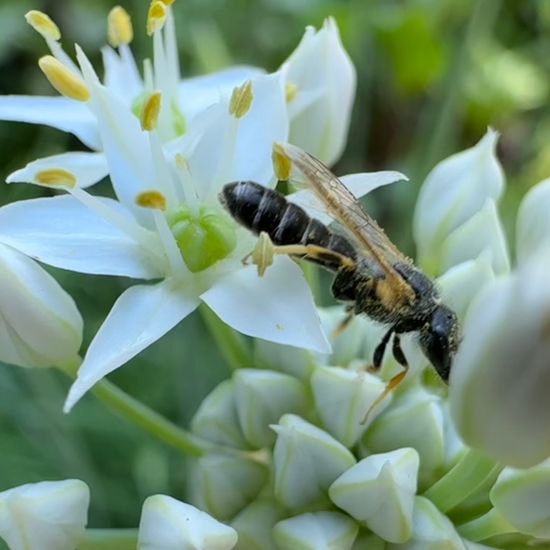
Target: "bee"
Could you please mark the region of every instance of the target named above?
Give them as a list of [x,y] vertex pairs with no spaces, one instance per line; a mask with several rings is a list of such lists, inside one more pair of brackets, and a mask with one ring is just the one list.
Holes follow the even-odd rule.
[[299,206],[288,201],[284,195],[251,181],[239,181],[225,185],[220,195],[220,200],[232,217],[247,229],[261,236],[264,248],[266,240],[272,244],[272,254],[282,253],[314,262],[335,273],[331,290],[336,299],[347,304],[349,321],[354,314],[364,314],[388,328],[373,352],[371,371],[379,369],[387,346],[393,335],[392,348],[393,356],[404,369],[389,382],[388,387],[395,387],[405,376],[408,366],[407,360],[402,350],[400,336],[405,333],[417,333],[420,347],[443,381],[447,383],[453,359],[459,345],[459,327],[456,314],[442,302],[434,283],[415,266],[412,260],[399,251],[351,192],[322,162],[291,144],[275,144],[275,151],[291,162],[305,178],[307,186],[328,212],[344,229],[345,234],[340,234],[308,214]]

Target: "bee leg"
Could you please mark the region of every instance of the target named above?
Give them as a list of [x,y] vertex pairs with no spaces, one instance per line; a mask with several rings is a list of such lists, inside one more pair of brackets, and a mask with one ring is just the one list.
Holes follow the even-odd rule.
[[394,331],[394,327],[391,327],[386,333],[375,349],[373,356],[373,360],[371,365],[367,368],[368,372],[376,372],[380,369],[383,359],[386,348],[390,338]]
[[407,369],[408,367],[408,362],[406,358],[402,349],[401,344],[400,335],[395,334],[393,339],[392,352],[394,357],[398,363]]
[[341,335],[346,329],[355,317],[354,307],[353,305],[349,305],[345,307],[346,315],[333,331],[331,337],[335,338]]

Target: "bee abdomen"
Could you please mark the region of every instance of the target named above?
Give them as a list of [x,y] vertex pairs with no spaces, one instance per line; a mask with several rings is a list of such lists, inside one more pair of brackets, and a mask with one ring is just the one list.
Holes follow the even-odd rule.
[[306,244],[313,244],[339,253],[346,257],[355,258],[356,252],[352,245],[343,237],[330,231],[323,223],[311,217],[299,206],[289,202],[282,194],[251,181],[235,182],[225,185],[220,196],[221,201],[232,216],[241,224],[256,234],[266,232],[275,245]]

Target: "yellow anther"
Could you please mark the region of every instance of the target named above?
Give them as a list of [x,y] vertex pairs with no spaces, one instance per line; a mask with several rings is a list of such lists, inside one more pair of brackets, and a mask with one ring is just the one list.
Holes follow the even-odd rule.
[[291,160],[274,144],[272,152],[272,162],[275,175],[278,180],[284,181],[288,181],[290,177],[292,166]]
[[182,153],[177,153],[174,158],[175,158],[175,162],[178,169],[182,171],[189,171],[189,163],[187,159],[180,154]]
[[133,38],[133,29],[130,16],[126,10],[120,6],[114,6],[108,14],[107,22],[108,40],[111,46],[118,47],[125,44],[129,44]]
[[144,101],[140,116],[141,128],[145,131],[151,131],[156,128],[161,106],[161,92],[157,91],[147,96]]
[[151,190],[140,193],[136,198],[136,204],[141,207],[146,208],[161,210],[166,210],[166,199],[164,195],[159,191],[155,190]]
[[72,188],[76,186],[77,180],[76,176],[72,173],[64,169],[58,168],[49,169],[43,170],[35,174],[35,181],[40,184],[51,187]]
[[172,4],[176,1],[174,0],[160,0],[167,6],[173,5]]
[[160,0],[153,0],[150,5],[147,18],[147,23],[146,27],[147,33],[150,36],[156,31],[161,29],[163,26],[166,18],[167,12],[167,7],[165,3]]
[[297,85],[291,82],[287,82],[285,86],[285,98],[287,103],[289,103],[293,101],[297,95],[298,89]]
[[40,68],[54,88],[62,95],[69,98],[84,102],[88,101],[90,97],[90,91],[81,77],[72,72],[57,59],[49,54],[39,59],[38,63]]
[[45,38],[49,38],[57,41],[61,38],[61,34],[59,28],[53,20],[46,14],[37,10],[31,10],[25,14],[25,18],[28,24],[32,26],[34,30],[40,34]]
[[250,109],[254,97],[253,95],[252,84],[250,80],[247,80],[242,86],[236,87],[233,90],[229,106],[229,113],[237,118],[242,118]]

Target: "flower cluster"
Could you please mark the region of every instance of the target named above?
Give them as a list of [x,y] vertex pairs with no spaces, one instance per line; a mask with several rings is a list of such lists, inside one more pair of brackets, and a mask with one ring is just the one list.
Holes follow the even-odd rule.
[[[144,549],[379,549],[468,550],[545,545],[550,539],[550,405],[545,393],[550,381],[550,306],[546,270],[550,256],[550,180],[535,185],[518,208],[516,263],[512,262],[497,206],[504,189],[504,175],[495,153],[497,134],[490,129],[478,144],[437,164],[422,186],[413,221],[419,267],[435,279],[443,302],[456,311],[464,333],[447,388],[435,377],[412,334],[402,344],[411,368],[395,392],[386,392],[388,382],[402,368],[388,352],[378,375],[367,369],[384,329],[364,317],[353,319],[342,333],[337,329],[346,315],[341,307],[317,310],[300,267],[281,254],[264,270],[240,261],[254,247],[254,238],[229,217],[217,197],[227,182],[252,180],[272,189],[278,180],[299,184],[284,153],[299,146],[329,165],[336,161],[345,145],[356,76],[331,18],[319,32],[309,28],[297,48],[274,74],[249,67],[229,69],[217,74],[180,81],[172,1],[152,0],[145,29],[152,38],[154,55],[140,73],[130,48],[133,30],[128,14],[118,6],[108,16],[109,47],[103,50],[105,77],[101,80],[82,49],[76,45],[76,62],[61,48],[59,27],[43,12],[29,11],[26,21],[44,37],[50,52],[38,64],[60,97],[0,97],[0,118],[50,125],[74,134],[92,151],[63,153],[32,162],[9,176],[8,182],[25,182],[61,191],[55,196],[12,203],[0,209],[0,260],[5,291],[0,301],[0,360],[27,367],[56,366],[77,375],[65,404],[66,412],[94,385],[128,418],[188,454],[189,505],[160,494],[145,500],[139,530],[121,534],[125,543]],[[220,347],[227,346],[234,374],[211,391],[197,411],[188,433],[99,382],[166,333],[201,304]],[[96,544],[106,534],[85,528],[90,491],[82,481],[71,480],[25,485],[0,493],[0,535],[12,549],[67,549]],[[129,277],[141,281],[122,293],[80,361],[82,320],[73,301],[35,261],[82,273]],[[341,176],[342,182],[357,198],[382,185],[407,179],[397,171]],[[286,197],[328,224],[332,219],[308,190],[300,189]],[[116,199],[96,196],[88,189],[109,175]],[[243,352],[229,327],[255,338],[253,355]]]

